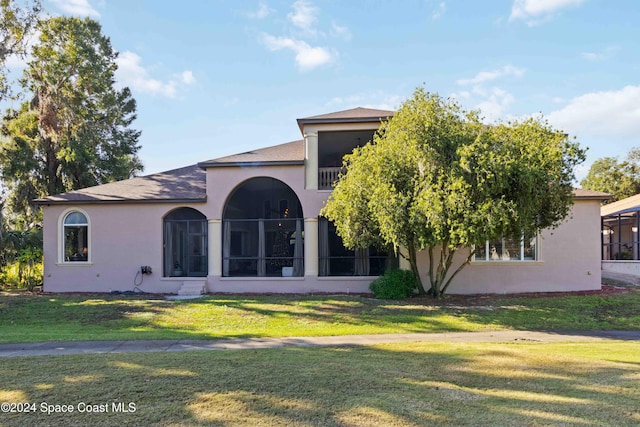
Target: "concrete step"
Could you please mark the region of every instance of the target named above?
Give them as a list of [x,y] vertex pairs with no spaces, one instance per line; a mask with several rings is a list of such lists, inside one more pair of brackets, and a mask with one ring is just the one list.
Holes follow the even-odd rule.
[[185,281],[182,285],[177,294],[181,296],[186,296],[201,295],[206,293],[206,280],[198,280],[196,281]]

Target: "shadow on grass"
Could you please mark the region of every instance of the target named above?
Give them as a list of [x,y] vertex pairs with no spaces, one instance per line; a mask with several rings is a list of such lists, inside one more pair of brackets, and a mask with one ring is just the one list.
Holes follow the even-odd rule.
[[[0,399],[10,393],[26,401],[60,404],[135,402],[136,413],[3,414],[2,423],[7,426],[24,425],[27,418],[32,425],[170,425],[174,426],[245,425],[574,425],[636,425],[640,419],[640,390],[637,380],[640,373],[637,366],[622,361],[633,362],[638,357],[626,358],[623,354],[638,354],[639,344],[625,343],[601,349],[597,355],[584,356],[583,350],[594,344],[558,345],[456,345],[412,344],[369,347],[328,348],[292,348],[276,350],[80,356],[47,358],[47,369],[33,370],[33,364],[43,359],[26,358],[4,361],[0,371]],[[603,359],[610,350],[619,355],[617,362]]]
[[603,296],[529,298],[498,297],[470,299],[467,305],[459,298],[439,301],[416,299],[400,301],[387,301],[351,296],[210,296],[196,300],[170,301],[147,295],[130,296],[97,294],[91,295],[30,295],[0,294],[0,342],[64,341],[69,340],[172,339],[209,339],[243,337],[270,337],[412,332],[455,332],[497,329],[546,330],[596,330],[607,329],[640,330],[640,291],[626,294]]

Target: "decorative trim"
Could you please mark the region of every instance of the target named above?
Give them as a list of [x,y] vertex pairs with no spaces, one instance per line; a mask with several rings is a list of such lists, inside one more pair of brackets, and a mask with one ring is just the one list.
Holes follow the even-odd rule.
[[516,265],[520,266],[525,265],[541,265],[545,262],[541,260],[522,260],[504,261],[500,260],[500,261],[496,260],[492,261],[481,260],[479,261],[470,261],[469,265],[473,265],[496,266]]
[[143,204],[166,203],[206,203],[206,195],[204,198],[194,199],[128,199],[106,200],[59,200],[37,199],[33,202],[38,205],[44,205],[48,206],[55,205],[65,205],[69,204],[80,205],[107,204]]
[[[83,209],[76,207],[71,207],[62,211],[58,218],[57,237],[57,265],[71,266],[72,265],[92,265],[92,256],[93,252],[92,241],[92,230],[91,219],[88,213]],[[70,212],[78,212],[84,215],[87,220],[87,244],[88,252],[87,261],[80,261],[68,262],[64,260],[64,220]]]
[[198,166],[204,169],[208,168],[225,167],[250,167],[273,166],[295,166],[304,165],[304,160],[282,160],[280,161],[256,161],[234,162],[226,162],[222,163],[214,162],[204,162],[198,163]]

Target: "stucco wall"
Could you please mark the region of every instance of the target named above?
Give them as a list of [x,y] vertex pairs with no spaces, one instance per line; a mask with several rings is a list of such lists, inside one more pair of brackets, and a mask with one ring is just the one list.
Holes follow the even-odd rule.
[[[145,275],[141,290],[156,293],[176,293],[185,280],[204,280],[204,278],[163,278],[163,241],[162,220],[167,213],[178,207],[191,207],[203,213],[209,220],[221,218],[226,201],[236,187],[248,179],[256,177],[271,177],[281,180],[291,187],[301,201],[304,218],[317,218],[324,201],[329,197],[330,192],[304,189],[304,166],[278,166],[266,168],[254,167],[240,168],[230,167],[212,168],[207,171],[207,202],[194,204],[152,203],[136,204],[85,204],[74,206],[87,213],[90,223],[91,263],[59,263],[61,219],[72,206],[60,205],[44,206],[44,257],[45,261],[44,290],[51,292],[101,292],[133,290],[136,274],[142,265],[150,265],[153,271],[152,275]],[[353,286],[330,279],[306,278],[286,281],[269,279],[250,279],[242,280],[210,276],[214,268],[209,262],[208,290],[218,292],[336,292],[340,291],[365,292],[371,279],[357,278]]]
[[330,193],[329,191],[307,190],[303,187],[305,183],[304,166],[292,166],[250,167],[216,167],[207,169],[207,193],[208,200],[202,211],[208,219],[221,219],[225,204],[234,189],[248,179],[259,177],[269,177],[277,179],[288,185],[296,194],[300,200],[305,218],[316,217]]
[[[315,218],[329,195],[329,191],[305,190],[304,166],[278,166],[274,167],[228,167],[210,168],[207,172],[207,202],[199,204],[178,204],[160,203],[154,204],[82,205],[78,206],[89,215],[91,240],[91,264],[62,264],[58,262],[60,218],[70,206],[49,206],[44,209],[45,268],[44,289],[51,292],[133,290],[136,273],[142,265],[152,266],[153,274],[145,277],[140,289],[147,292],[175,293],[187,278],[163,278],[162,218],[170,211],[179,207],[191,207],[201,212],[211,221],[209,229],[209,276],[206,280],[209,292],[284,292],[297,293],[320,292],[367,292],[371,278],[352,277],[344,278],[320,278],[313,274],[300,278],[224,278],[214,275],[214,264],[222,261],[212,254],[220,253],[221,237],[219,224],[226,201],[234,189],[247,179],[266,176],[278,179],[290,186],[300,199],[304,218]],[[579,200],[574,206],[571,219],[555,230],[543,232],[540,242],[539,261],[531,263],[519,262],[499,263],[473,263],[461,272],[450,289],[449,293],[507,293],[537,291],[569,291],[600,288],[600,224],[599,201]],[[419,255],[423,279],[426,284],[427,261],[426,252]],[[318,245],[308,241],[309,249],[315,249]],[[304,256],[318,256],[310,250]]]
[[[538,262],[522,261],[509,261],[473,262],[462,270],[449,288],[451,294],[544,292],[588,290],[600,289],[601,284],[600,253],[600,221],[599,214],[600,204],[598,200],[579,200],[573,206],[570,218],[556,229],[543,231],[539,239]],[[421,276],[427,284],[428,258],[426,253],[420,253],[419,260],[421,267]],[[469,255],[461,253],[458,260]]]
[[49,206],[44,208],[44,290],[50,292],[90,292],[129,291],[134,289],[134,278],[142,265],[151,265],[153,273],[145,276],[140,289],[147,292],[170,293],[177,292],[185,278],[162,278],[162,257],[163,243],[162,218],[173,209],[180,207],[191,207],[202,212],[203,204],[193,204],[187,205],[162,203],[158,204],[97,205],[82,205],[76,206],[88,214],[90,225],[90,263],[60,263],[58,233],[62,231],[58,222],[70,206]]
[[604,261],[601,262],[602,270],[617,273],[628,274],[633,275],[640,276],[640,261],[632,260],[620,260]]

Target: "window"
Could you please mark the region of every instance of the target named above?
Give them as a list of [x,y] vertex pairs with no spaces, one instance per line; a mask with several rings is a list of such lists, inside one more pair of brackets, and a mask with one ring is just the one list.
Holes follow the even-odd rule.
[[63,238],[63,262],[89,262],[89,223],[86,215],[78,211],[71,211],[63,218],[63,228],[62,232]]
[[531,236],[520,239],[508,238],[497,239],[492,241],[487,241],[484,246],[476,249],[476,253],[474,257],[474,261],[484,262],[487,261],[535,261],[538,257],[537,251],[538,245],[538,241],[537,236]]

